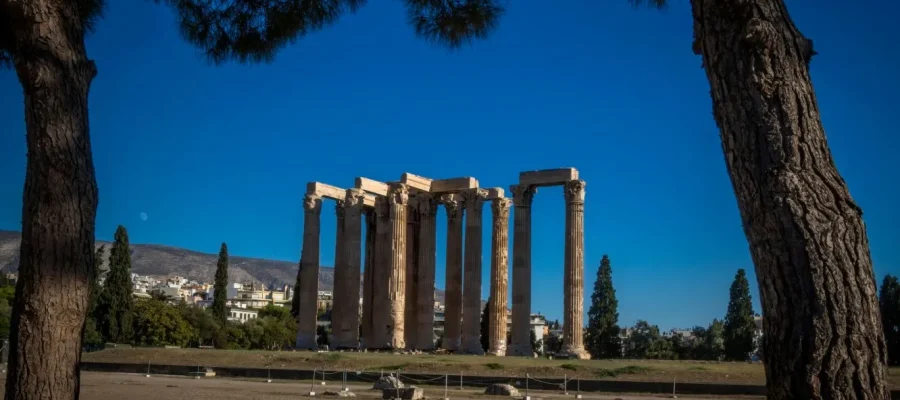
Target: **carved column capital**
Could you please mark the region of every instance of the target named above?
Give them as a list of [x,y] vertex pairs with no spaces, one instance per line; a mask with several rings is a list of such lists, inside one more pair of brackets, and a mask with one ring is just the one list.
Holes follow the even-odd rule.
[[313,194],[306,194],[304,198],[304,204],[303,204],[305,212],[319,214],[321,211],[322,201],[321,197]]
[[355,189],[347,189],[344,200],[341,202],[344,207],[349,209],[352,208],[356,208],[361,210],[364,206],[364,193],[362,190],[353,188]]
[[453,194],[446,194],[441,197],[441,202],[444,206],[447,214],[447,218],[450,219],[462,218],[464,211],[464,202],[461,195]]
[[428,193],[421,193],[417,195],[418,200],[416,205],[419,216],[428,217],[435,217],[437,213],[437,207],[438,203],[436,199],[434,194]]
[[537,188],[533,186],[529,185],[511,185],[510,190],[513,195],[513,202],[516,207],[531,207],[533,200],[534,196],[537,192]]
[[389,186],[388,199],[389,197],[390,204],[408,205],[409,201],[409,190],[406,184],[398,183],[391,183]]
[[499,217],[500,218],[508,219],[510,206],[512,204],[512,200],[507,198],[496,198],[492,200],[492,212],[495,219]]
[[488,191],[484,189],[472,189],[462,193],[464,199],[466,211],[471,215],[476,212],[480,212],[483,208],[484,201],[488,194]]
[[564,193],[565,199],[567,203],[579,203],[583,204],[585,197],[585,189],[586,185],[585,181],[581,180],[573,180],[565,183],[564,188]]

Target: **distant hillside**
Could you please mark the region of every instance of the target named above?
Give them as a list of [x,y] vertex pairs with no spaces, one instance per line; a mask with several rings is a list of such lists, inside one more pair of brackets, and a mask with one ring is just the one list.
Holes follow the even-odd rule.
[[[193,280],[213,282],[218,254],[208,254],[175,247],[159,245],[131,244],[132,252],[132,272],[143,275],[179,275]],[[293,285],[296,279],[297,263],[293,262],[241,257],[229,255],[229,279],[234,282],[251,283],[262,283],[270,287],[279,287],[286,284]],[[0,269],[14,271],[18,270],[21,234],[17,232],[0,230]],[[319,273],[319,290],[332,290],[334,281],[334,269],[329,266],[321,266]],[[437,300],[443,300],[443,291],[436,290]],[[104,243],[109,249],[111,242],[97,241],[97,248]],[[108,259],[104,259],[104,270],[107,265]],[[107,250],[106,257],[110,256]]]

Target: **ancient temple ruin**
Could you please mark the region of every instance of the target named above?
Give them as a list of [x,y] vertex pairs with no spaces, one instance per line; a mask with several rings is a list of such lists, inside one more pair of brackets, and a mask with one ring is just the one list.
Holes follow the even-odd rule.
[[[316,300],[319,268],[320,220],[323,199],[334,200],[337,220],[332,320],[332,348],[345,348],[433,350],[434,296],[436,253],[436,221],[439,206],[443,206],[447,220],[444,349],[458,353],[483,354],[480,338],[482,271],[483,208],[488,202],[492,211],[489,319],[489,355],[532,356],[529,338],[531,302],[531,205],[538,186],[563,186],[566,207],[564,283],[564,342],[561,357],[590,358],[583,345],[584,238],[583,229],[584,183],[574,168],[521,172],[518,184],[511,186],[512,199],[506,198],[503,188],[480,188],[477,180],[470,177],[435,180],[407,173],[397,182],[380,182],[362,177],[357,178],[353,188],[345,189],[317,182],[308,183],[304,204],[305,216],[302,251],[299,274],[299,297],[297,348],[316,348]],[[514,207],[512,329],[511,342],[507,347],[508,226],[511,203]],[[362,319],[359,311],[360,283],[362,287]],[[366,223],[366,236],[362,237],[362,222]]]

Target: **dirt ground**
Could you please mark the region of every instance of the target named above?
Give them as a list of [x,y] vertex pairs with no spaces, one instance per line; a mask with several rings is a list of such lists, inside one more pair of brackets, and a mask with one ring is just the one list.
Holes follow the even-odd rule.
[[[527,373],[536,378],[561,378],[565,375],[585,379],[645,381],[752,384],[765,385],[763,364],[700,361],[640,360],[556,360],[527,358],[428,354],[400,355],[381,353],[282,351],[212,350],[147,348],[119,348],[84,354],[83,361],[170,365],[253,367],[280,369],[314,369],[362,371],[398,371],[410,373],[461,374],[476,376],[523,376]],[[900,368],[890,368],[889,381],[892,388],[900,388]]]
[[[189,377],[157,376],[146,377],[143,375],[84,372],[82,376],[81,399],[90,400],[124,399],[135,400],[184,399],[210,399],[223,400],[238,399],[271,400],[309,398],[310,385],[306,383],[276,381],[272,382],[215,378],[194,379]],[[656,400],[668,397],[642,395],[585,393],[582,398],[594,400]],[[451,400],[460,399],[485,399],[497,397],[483,395],[483,389],[465,388],[461,389],[449,389],[448,396]],[[367,400],[381,399],[380,391],[370,390],[371,386],[356,386],[349,386],[358,399]],[[531,400],[546,399],[575,399],[574,393],[566,394],[546,391],[530,391]],[[440,399],[444,397],[443,387],[424,387],[425,395],[432,399]],[[335,398],[322,395],[326,390],[339,391],[340,385],[315,386],[316,396],[311,398]],[[727,398],[755,400],[763,397],[740,396]],[[709,399],[713,397],[679,397],[679,399]],[[0,379],[0,384],[5,384],[5,379]]]

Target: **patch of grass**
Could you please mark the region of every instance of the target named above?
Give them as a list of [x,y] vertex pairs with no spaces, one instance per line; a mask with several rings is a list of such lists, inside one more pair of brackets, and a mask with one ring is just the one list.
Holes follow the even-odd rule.
[[693,371],[708,371],[709,369],[705,367],[701,366],[694,366],[696,367],[692,367],[688,368],[688,370]]
[[627,374],[638,374],[650,372],[654,369],[650,367],[630,365],[625,367],[618,368],[614,370],[615,373],[624,375]]
[[484,366],[491,370],[500,370],[506,368],[502,365],[497,363],[486,363],[488,364],[484,364]]
[[403,363],[401,364],[391,365],[387,365],[375,368],[373,369],[382,369],[386,371],[389,371],[402,370],[410,366],[410,363]]
[[321,353],[317,355],[320,360],[331,361],[337,361],[343,358],[343,355],[339,353]]
[[598,369],[594,370],[593,375],[599,378],[613,378],[617,376],[617,374],[612,370],[604,368],[600,368],[602,369]]
[[578,370],[578,366],[574,364],[571,364],[567,363],[559,366],[560,368],[573,371],[577,371]]

